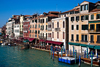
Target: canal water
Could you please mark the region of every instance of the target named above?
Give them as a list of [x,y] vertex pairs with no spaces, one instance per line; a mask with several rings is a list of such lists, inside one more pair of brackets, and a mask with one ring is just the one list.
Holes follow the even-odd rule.
[[[21,51],[19,47],[14,47],[4,46],[0,46],[0,67],[78,67],[78,64],[71,65],[59,62],[58,61],[57,57],[56,59],[55,57],[54,61],[51,59],[49,53],[44,51],[35,50],[33,49],[22,50]],[[90,65],[82,63],[81,62],[81,67],[90,67]]]

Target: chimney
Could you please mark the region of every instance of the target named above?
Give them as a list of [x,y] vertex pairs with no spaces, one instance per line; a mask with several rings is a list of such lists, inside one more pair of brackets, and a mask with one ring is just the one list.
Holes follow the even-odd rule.
[[79,6],[80,6],[79,2],[78,5]]

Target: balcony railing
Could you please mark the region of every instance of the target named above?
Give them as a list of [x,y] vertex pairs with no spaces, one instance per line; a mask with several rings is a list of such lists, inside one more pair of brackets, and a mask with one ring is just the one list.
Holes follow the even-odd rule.
[[42,30],[44,30],[44,28],[39,29]]
[[95,42],[98,43],[100,43],[100,41]]
[[51,37],[47,37],[47,40],[52,40],[52,38]]
[[51,28],[47,28],[48,31],[51,31],[53,29]]
[[90,43],[94,43],[94,41],[90,41]]
[[92,30],[89,29],[88,32],[91,33],[100,33],[100,29]]
[[26,33],[29,32],[25,30],[22,32]]
[[60,31],[60,28],[55,28],[55,31]]

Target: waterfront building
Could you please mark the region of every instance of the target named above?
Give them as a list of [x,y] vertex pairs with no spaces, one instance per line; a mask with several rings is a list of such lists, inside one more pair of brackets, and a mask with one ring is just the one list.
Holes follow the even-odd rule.
[[69,22],[69,38],[68,36],[69,40],[69,44],[68,42],[69,46],[69,50],[73,51],[77,50],[78,53],[84,54],[85,51],[87,51],[87,46],[88,48],[88,52],[89,54],[91,50],[92,51],[95,53],[96,56],[97,52],[95,49],[98,49],[96,48],[98,44],[98,46],[100,46],[99,41],[99,33],[97,31],[99,28],[99,19],[100,21],[99,17],[100,5],[99,7],[100,2],[95,3],[87,2],[89,1],[85,1],[80,4],[81,5],[77,4],[79,5],[75,7],[71,10],[64,12],[59,16],[62,17],[68,17],[69,19],[68,18]]
[[30,17],[30,15],[20,15],[20,37],[23,37],[23,21],[26,20],[26,17]]
[[[48,36],[52,37],[51,36],[51,32],[53,31],[47,30],[48,26],[48,23],[51,23],[51,19],[59,17],[58,16],[59,12],[53,11],[51,11],[47,13],[44,12],[42,16],[41,14],[39,19],[40,21],[40,33],[39,37],[40,39],[41,45],[45,46],[46,45],[45,41],[47,40],[51,40]],[[48,37],[48,38],[47,39],[47,37]]]
[[6,34],[6,25],[4,25],[1,30],[3,36],[7,35]]
[[94,9],[91,10],[89,14],[89,20],[88,25],[89,39],[89,44],[95,46],[95,47],[90,49],[90,51],[94,51],[95,55],[98,55],[96,54],[100,55],[100,2],[98,2],[94,4]]
[[32,19],[30,23],[30,38],[34,40],[34,43],[39,43],[39,40],[40,28],[39,15],[38,14],[34,14],[33,16],[32,14]]
[[13,27],[14,31],[14,38],[17,39],[19,38],[20,34],[20,19],[19,21],[20,17],[19,15],[13,15],[13,19],[15,20],[14,25],[14,29]]
[[[69,23],[68,18],[64,17],[60,17],[58,18],[52,19],[52,28],[51,26],[52,30],[52,40],[54,43],[53,44],[61,46],[64,46],[64,49],[68,49],[68,26],[69,28],[68,23]],[[61,16],[61,13],[60,14]],[[56,43],[55,44],[55,42],[56,42]]]
[[29,39],[30,35],[30,26],[31,16],[27,16],[29,17],[25,17],[25,19],[23,21],[23,38],[25,39]]
[[0,28],[0,35],[2,35],[2,28]]
[[15,20],[11,18],[9,18],[7,23],[6,24],[6,35],[8,35],[10,39],[11,38],[15,35],[13,34],[14,30],[13,28]]
[[2,32],[2,28],[0,28],[0,34]]

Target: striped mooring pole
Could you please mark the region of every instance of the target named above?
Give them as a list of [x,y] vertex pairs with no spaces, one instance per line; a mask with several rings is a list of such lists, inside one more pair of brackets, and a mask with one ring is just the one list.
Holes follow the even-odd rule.
[[79,54],[79,67],[81,66],[81,56]]
[[97,60],[98,58],[98,52],[97,54]]
[[53,48],[53,62],[54,60],[54,52],[55,48]]
[[86,58],[86,51],[84,51],[84,58]]
[[74,55],[74,45],[73,47],[73,57]]
[[70,50],[70,57],[71,55],[71,48]]
[[52,45],[51,47],[51,60],[52,58]]
[[88,46],[87,48],[86,56],[88,59]]
[[76,63],[76,57],[77,51],[75,49],[75,65]]
[[69,50],[67,50],[67,56],[69,54]]
[[62,57],[62,46],[61,48],[61,59]]
[[91,50],[91,67],[93,66],[93,52]]

